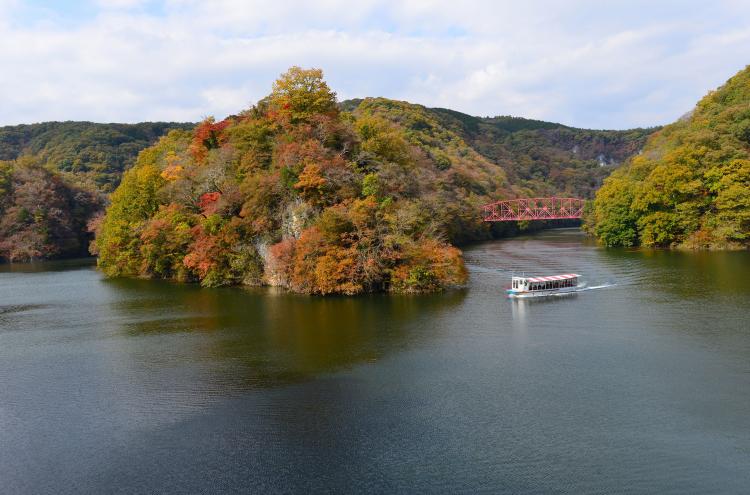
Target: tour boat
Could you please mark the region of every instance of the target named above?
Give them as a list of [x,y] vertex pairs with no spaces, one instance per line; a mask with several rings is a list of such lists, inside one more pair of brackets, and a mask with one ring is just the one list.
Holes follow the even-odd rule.
[[522,298],[548,296],[576,292],[584,288],[585,284],[578,282],[581,275],[575,274],[563,274],[558,275],[539,277],[512,276],[512,283],[510,288],[506,291],[509,298]]

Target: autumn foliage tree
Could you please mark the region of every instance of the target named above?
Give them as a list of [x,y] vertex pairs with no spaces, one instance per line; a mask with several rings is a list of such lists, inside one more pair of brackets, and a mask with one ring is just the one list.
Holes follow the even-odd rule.
[[268,99],[270,108],[269,115],[275,120],[287,121],[291,124],[308,123],[314,116],[326,116],[337,113],[336,100],[336,95],[328,86],[324,80],[322,71],[318,69],[303,69],[295,65],[274,82],[272,92]]

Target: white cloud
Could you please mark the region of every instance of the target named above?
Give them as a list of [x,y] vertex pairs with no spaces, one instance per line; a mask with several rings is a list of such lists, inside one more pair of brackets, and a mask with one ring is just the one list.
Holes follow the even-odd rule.
[[32,11],[15,0],[0,1],[0,125],[55,119],[81,119],[103,121],[196,120],[206,115],[224,116],[246,107],[269,92],[273,79],[290,65],[322,67],[332,87],[341,97],[386,96],[483,115],[511,114],[562,122],[577,126],[619,128],[667,123],[690,109],[696,100],[747,64],[750,45],[750,4],[731,0],[710,6],[699,1],[677,9],[674,4],[639,1],[602,3],[589,0],[551,2],[360,1],[327,0],[315,2],[169,0],[159,5],[139,0],[94,0],[91,9],[77,12]]

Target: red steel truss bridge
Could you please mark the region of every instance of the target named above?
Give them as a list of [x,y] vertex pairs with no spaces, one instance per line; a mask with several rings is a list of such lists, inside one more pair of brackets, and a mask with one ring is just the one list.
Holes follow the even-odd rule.
[[549,197],[547,198],[527,198],[497,201],[483,206],[483,220],[487,222],[518,221],[568,219],[581,219],[585,200],[576,198],[565,198]]

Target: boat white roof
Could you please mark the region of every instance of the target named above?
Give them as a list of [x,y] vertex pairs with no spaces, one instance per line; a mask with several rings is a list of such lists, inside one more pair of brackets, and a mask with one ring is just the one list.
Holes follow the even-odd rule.
[[563,280],[581,277],[581,275],[577,274],[561,274],[563,275],[558,275],[539,277],[532,277],[526,278],[530,282],[541,282]]

